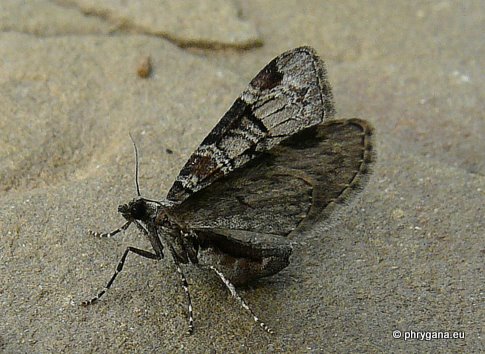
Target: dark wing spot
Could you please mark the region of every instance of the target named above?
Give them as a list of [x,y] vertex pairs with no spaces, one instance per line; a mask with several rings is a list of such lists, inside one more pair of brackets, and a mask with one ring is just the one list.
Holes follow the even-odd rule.
[[205,176],[207,175],[217,167],[215,161],[211,158],[213,157],[209,156],[205,155],[206,156],[193,155],[194,158],[191,165],[193,166],[193,168],[191,172],[197,176]]
[[266,90],[271,89],[279,85],[283,78],[283,73],[279,72],[275,60],[272,60],[265,68],[258,73],[258,74],[250,83],[253,87],[262,90]]

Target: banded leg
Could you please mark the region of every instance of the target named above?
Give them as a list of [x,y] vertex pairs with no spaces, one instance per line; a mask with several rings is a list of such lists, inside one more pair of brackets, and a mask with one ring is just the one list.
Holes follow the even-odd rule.
[[89,234],[96,237],[105,238],[109,238],[117,234],[122,231],[124,231],[130,226],[131,222],[132,221],[129,221],[124,224],[124,225],[117,229],[111,232],[107,233],[100,233],[90,230],[88,230]]
[[274,332],[274,331],[258,318],[246,303],[240,296],[237,292],[233,284],[225,277],[223,273],[218,270],[218,269],[211,265],[211,266],[208,267],[211,269],[219,276],[231,293],[233,297],[239,301],[240,305],[252,315],[255,322],[259,324],[262,329],[271,334],[275,333]]
[[193,311],[190,293],[188,288],[188,284],[185,276],[181,269],[177,261],[176,265],[177,267],[177,272],[181,275],[182,285],[187,298],[188,304],[188,313],[189,321],[188,334],[192,334],[194,329]]
[[122,270],[127,256],[130,251],[136,254],[146,258],[159,260],[162,256],[150,252],[132,247],[128,247],[125,251],[116,268],[115,272],[104,288],[93,298],[91,300],[83,301],[80,305],[87,306],[96,303],[107,291],[112,285],[117,276]]

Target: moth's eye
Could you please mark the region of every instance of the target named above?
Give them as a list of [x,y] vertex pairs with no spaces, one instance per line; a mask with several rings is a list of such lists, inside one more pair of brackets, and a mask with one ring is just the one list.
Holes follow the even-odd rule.
[[131,212],[132,216],[136,219],[142,219],[145,214],[146,207],[145,206],[143,203],[134,203],[132,207]]

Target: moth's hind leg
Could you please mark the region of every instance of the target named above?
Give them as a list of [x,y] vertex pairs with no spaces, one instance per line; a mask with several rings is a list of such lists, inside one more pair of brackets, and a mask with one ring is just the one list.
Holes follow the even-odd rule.
[[117,229],[111,232],[105,233],[100,233],[90,230],[88,230],[89,234],[96,237],[105,238],[109,238],[121,232],[121,231],[125,231],[130,225],[132,221],[129,221]]
[[172,256],[172,258],[176,266],[177,271],[181,279],[182,286],[184,290],[187,299],[188,311],[188,333],[189,335],[193,333],[194,329],[193,308],[187,280],[181,268],[177,253],[172,245],[170,245],[170,249]]
[[130,251],[136,254],[146,258],[159,260],[163,257],[161,255],[132,247],[128,247],[125,251],[118,264],[114,273],[104,288],[93,298],[91,300],[83,301],[80,305],[87,306],[96,303],[107,291],[112,285],[117,276],[122,270],[127,256]]
[[176,262],[177,271],[181,277],[182,285],[183,288],[187,298],[188,310],[188,317],[189,321],[188,328],[188,334],[192,334],[194,329],[193,309],[191,299],[190,293],[188,287],[188,283],[184,274],[178,262]]
[[250,308],[247,304],[240,296],[237,292],[234,285],[225,277],[223,273],[213,266],[211,265],[208,267],[213,270],[220,278],[229,290],[230,291],[232,296],[239,302],[241,306],[251,314],[255,322],[257,322],[260,326],[263,329],[267,332],[271,334],[275,333],[274,332],[271,328],[268,327],[265,323],[260,320]]

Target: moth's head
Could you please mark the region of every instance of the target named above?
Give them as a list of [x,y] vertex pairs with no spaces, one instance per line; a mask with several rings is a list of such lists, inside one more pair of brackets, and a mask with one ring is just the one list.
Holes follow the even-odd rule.
[[151,202],[140,197],[135,199],[134,199],[127,204],[123,204],[119,205],[118,210],[127,221],[132,221],[137,220],[145,222],[152,220],[156,216],[157,212],[157,207]]
[[135,152],[135,182],[137,194],[137,198],[133,199],[133,200],[126,204],[122,204],[118,206],[118,212],[122,214],[125,219],[130,222],[136,221],[141,221],[147,223],[153,220],[157,214],[157,205],[161,203],[154,201],[141,197],[138,179],[139,168],[138,163],[138,151],[135,143],[130,133],[130,137],[133,143]]

